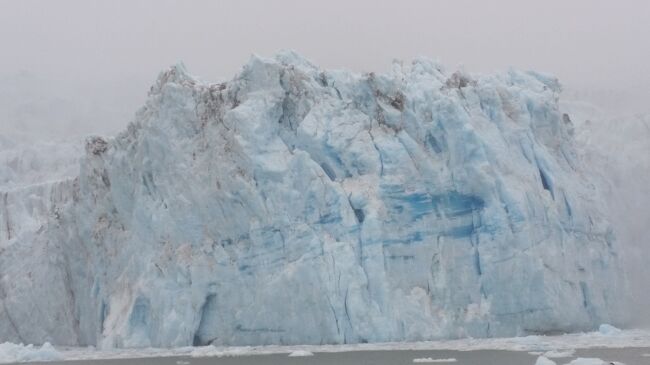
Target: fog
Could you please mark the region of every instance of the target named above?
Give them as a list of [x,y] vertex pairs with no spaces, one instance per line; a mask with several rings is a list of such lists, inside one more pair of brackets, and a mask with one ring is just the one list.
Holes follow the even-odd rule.
[[282,48],[294,49],[322,67],[372,71],[385,71],[393,59],[409,60],[420,55],[438,59],[450,68],[461,66],[471,72],[490,72],[511,67],[539,70],[557,75],[565,85],[567,97],[576,96],[591,100],[615,111],[641,112],[647,109],[645,101],[650,94],[650,21],[650,3],[644,0],[614,1],[585,0],[536,2],[515,0],[489,1],[339,1],[194,1],[190,3],[163,0],[125,1],[66,0],[61,1],[3,0],[0,4],[0,58],[1,132],[8,133],[10,128],[22,133],[61,136],[70,134],[113,133],[124,127],[142,101],[159,71],[182,60],[192,73],[208,81],[230,79],[251,54],[270,55]]
[[[591,116],[605,120],[650,112],[650,1],[559,0],[545,1],[502,0],[496,1],[437,0],[423,1],[348,0],[308,1],[291,0],[271,1],[199,1],[185,2],[160,0],[116,1],[67,0],[52,1],[0,0],[0,137],[19,136],[26,139],[62,139],[94,133],[112,135],[126,126],[145,99],[147,91],[159,72],[181,60],[192,73],[207,81],[230,79],[253,53],[269,57],[280,49],[294,49],[324,68],[345,68],[361,71],[385,71],[394,59],[408,60],[420,56],[437,59],[451,69],[461,67],[470,72],[487,73],[509,68],[532,69],[557,75],[565,87],[564,100],[582,99],[599,107],[601,115]],[[650,223],[650,198],[646,186],[636,184],[634,190],[620,180],[615,195],[626,201],[616,212],[623,212],[629,205],[634,207],[630,219],[634,232],[622,232],[624,250],[635,253],[634,268],[629,272],[633,279],[635,296],[640,297],[648,271],[642,270],[648,254],[644,220]],[[648,181],[647,144],[637,144],[643,162],[623,172],[627,180]],[[634,313],[648,318],[640,309],[648,303],[643,297]]]

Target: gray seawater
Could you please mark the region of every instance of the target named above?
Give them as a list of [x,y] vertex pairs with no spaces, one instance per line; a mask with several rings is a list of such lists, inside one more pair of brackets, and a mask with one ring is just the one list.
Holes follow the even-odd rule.
[[[213,358],[167,357],[131,359],[121,359],[32,363],[46,365],[80,365],[84,364],[97,365],[236,365],[375,365],[403,365],[414,364],[412,359],[421,358],[446,359],[455,358],[457,362],[442,363],[438,364],[469,365],[534,365],[537,357],[526,352],[495,350],[461,351],[447,351],[443,350],[427,351],[395,350],[397,351],[366,351],[335,353],[317,353],[313,356],[307,357],[289,357],[285,354],[261,355]],[[578,357],[596,357],[608,361],[616,361],[631,365],[650,365],[650,358],[642,355],[650,353],[650,348],[625,348],[623,349],[593,349],[577,350],[573,357],[552,359],[559,365],[565,364]]]

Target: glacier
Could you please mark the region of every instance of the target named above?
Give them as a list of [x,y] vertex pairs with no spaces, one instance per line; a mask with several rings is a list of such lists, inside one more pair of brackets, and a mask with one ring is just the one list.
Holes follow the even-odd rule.
[[[164,347],[198,345],[332,344],[431,340],[444,338],[509,336],[595,329],[601,323],[615,323],[624,294],[616,241],[598,191],[574,146],[572,122],[559,111],[560,84],[556,78],[538,73],[512,70],[487,76],[447,71],[436,62],[420,58],[407,65],[398,61],[384,74],[323,70],[291,51],[284,51],[271,58],[253,57],[231,81],[214,84],[200,81],[179,64],[161,73],[129,127],[114,138],[89,137],[79,159],[70,157],[67,168],[11,161],[21,159],[0,138],[0,341],[117,347]],[[43,176],[49,168],[57,178]]]

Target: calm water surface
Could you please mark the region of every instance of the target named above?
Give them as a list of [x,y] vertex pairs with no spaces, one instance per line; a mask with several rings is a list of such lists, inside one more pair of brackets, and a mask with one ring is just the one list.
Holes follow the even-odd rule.
[[[455,358],[457,362],[445,363],[456,365],[534,365],[537,357],[524,352],[496,350],[462,351],[422,351],[400,350],[398,351],[365,351],[338,353],[318,353],[310,357],[289,357],[285,354],[260,355],[236,357],[206,358],[174,357],[131,359],[122,359],[36,363],[32,364],[53,365],[79,365],[83,364],[100,365],[208,365],[303,365],[413,365],[413,359],[420,358],[446,359]],[[599,349],[577,350],[573,357],[552,359],[560,365],[567,363],[576,357],[597,357],[607,361],[618,361],[630,365],[650,365],[650,358],[642,355],[650,353],[650,348],[626,348],[624,349]]]

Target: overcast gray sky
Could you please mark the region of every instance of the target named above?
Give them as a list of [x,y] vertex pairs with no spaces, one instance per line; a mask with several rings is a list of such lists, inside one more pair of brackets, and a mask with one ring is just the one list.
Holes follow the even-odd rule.
[[[632,90],[650,95],[650,0],[547,0],[543,1],[509,0],[475,1],[458,0],[402,1],[395,0],[321,1],[291,0],[183,1],[151,0],[107,1],[79,0],[0,0],[0,95],[8,96],[0,104],[0,133],[7,130],[6,126],[19,120],[19,128],[70,128],[80,132],[109,132],[123,127],[140,104],[159,70],[182,60],[192,73],[208,81],[216,81],[232,77],[251,54],[270,55],[282,48],[294,49],[322,67],[351,69],[359,71],[384,71],[395,58],[408,60],[421,55],[437,59],[452,69],[462,64],[469,72],[490,72],[511,66],[556,74],[569,89],[590,90],[598,95],[612,91],[619,96]],[[50,119],[33,111],[23,115],[29,107],[24,100],[30,97],[47,105],[62,103],[59,112],[50,112]],[[635,109],[646,108],[640,97]]]

